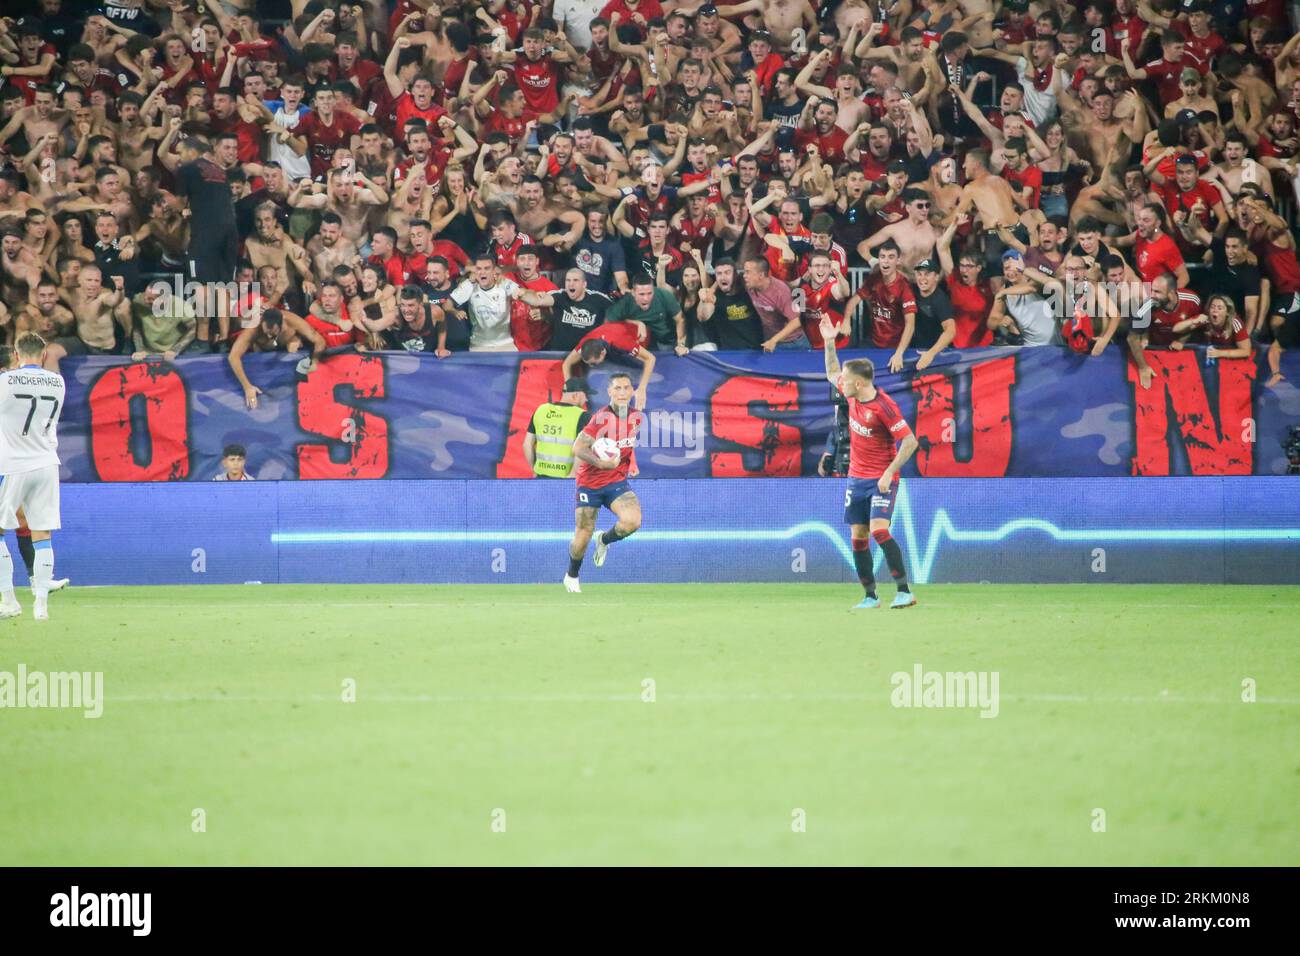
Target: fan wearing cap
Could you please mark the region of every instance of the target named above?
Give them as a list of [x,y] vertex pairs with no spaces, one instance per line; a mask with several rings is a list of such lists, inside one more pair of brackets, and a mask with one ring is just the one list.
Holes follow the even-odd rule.
[[1156,81],[1162,107],[1178,98],[1180,94],[1180,79],[1185,68],[1191,68],[1203,76],[1209,72],[1209,66],[1186,51],[1186,44],[1182,35],[1172,30],[1165,30],[1161,37],[1162,57],[1139,68],[1134,65],[1127,45],[1120,46],[1125,69],[1131,79],[1139,81],[1149,79]]
[[1052,343],[1057,329],[1051,304],[1039,292],[1036,286],[1024,276],[1024,259],[1018,250],[1008,249],[1002,255],[1003,285],[994,296],[994,301],[988,320],[988,327],[1006,341],[1001,344],[1018,344],[1024,346],[1044,346]]
[[956,335],[956,326],[951,299],[942,282],[942,270],[939,261],[932,256],[919,262],[914,270],[917,308],[915,331],[912,346],[922,351],[916,363],[916,370],[921,371],[928,367],[939,353],[951,345]]
[[1218,113],[1218,105],[1212,97],[1204,95],[1204,81],[1202,75],[1196,70],[1190,67],[1184,67],[1179,77],[1179,87],[1181,94],[1178,98],[1165,106],[1164,115],[1166,119],[1177,119],[1180,124],[1187,126],[1197,123],[1202,112],[1211,112],[1217,119]]
[[585,378],[574,377],[565,380],[557,402],[545,401],[534,411],[523,439],[523,455],[537,478],[567,478],[571,476],[574,463],[573,446],[578,434],[591,418],[591,413],[587,408],[591,390]]

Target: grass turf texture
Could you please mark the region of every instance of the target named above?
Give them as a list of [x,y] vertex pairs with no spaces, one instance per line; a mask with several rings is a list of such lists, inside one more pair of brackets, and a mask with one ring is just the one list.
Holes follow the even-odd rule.
[[[279,586],[80,589],[53,595],[48,625],[24,618],[0,623],[0,670],[104,671],[105,705],[98,721],[74,711],[0,709],[0,864],[1294,864],[1298,862],[1300,658],[1295,652],[1300,588],[1143,586],[922,586],[916,610],[850,611],[856,588],[824,585],[601,586],[593,572],[580,598],[553,586]],[[928,671],[999,671],[1000,715],[982,720],[975,710],[894,709],[890,676],[920,663]],[[1243,678],[1257,681],[1257,703],[1241,702]],[[344,678],[356,680],[357,703],[340,702]],[[206,811],[206,833],[191,832],[192,809]],[[506,810],[506,833],[491,832],[493,809]],[[806,832],[791,831],[794,808],[806,811]],[[1105,809],[1106,833],[1093,832],[1093,808]],[[655,702],[642,702],[644,679],[655,681]]]

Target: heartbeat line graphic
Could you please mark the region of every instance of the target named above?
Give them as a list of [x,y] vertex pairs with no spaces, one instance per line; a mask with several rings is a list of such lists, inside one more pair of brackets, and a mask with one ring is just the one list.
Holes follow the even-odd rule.
[[[958,529],[945,509],[936,508],[925,541],[921,542],[905,481],[901,483],[896,500],[894,526],[904,546],[913,582],[927,584],[943,542],[995,545],[1018,533],[1039,532],[1055,541],[1092,543],[1133,542],[1172,544],[1206,542],[1265,542],[1300,541],[1300,528],[1094,528],[1064,529],[1045,519],[1026,517],[1009,520],[991,530]],[[272,544],[329,544],[424,543],[437,544],[522,542],[526,543],[569,542],[572,531],[517,530],[505,531],[422,531],[340,531],[272,532]],[[843,529],[822,521],[807,521],[782,529],[696,529],[639,531],[629,542],[742,542],[789,541],[808,535],[820,535],[831,543],[852,571],[853,553]],[[879,548],[874,548],[874,567],[879,572],[884,558]]]

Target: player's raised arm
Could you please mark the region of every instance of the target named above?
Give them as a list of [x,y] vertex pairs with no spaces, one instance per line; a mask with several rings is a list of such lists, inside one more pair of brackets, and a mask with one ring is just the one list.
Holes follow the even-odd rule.
[[837,330],[833,321],[828,315],[824,315],[819,325],[819,329],[824,341],[824,352],[826,375],[829,382],[839,385],[840,368],[835,343]]

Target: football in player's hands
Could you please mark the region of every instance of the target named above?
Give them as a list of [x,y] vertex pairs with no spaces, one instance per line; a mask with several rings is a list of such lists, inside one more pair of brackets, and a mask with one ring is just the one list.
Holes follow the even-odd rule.
[[614,468],[622,457],[617,443],[614,439],[607,437],[596,438],[592,445],[593,454],[600,460],[603,468]]

